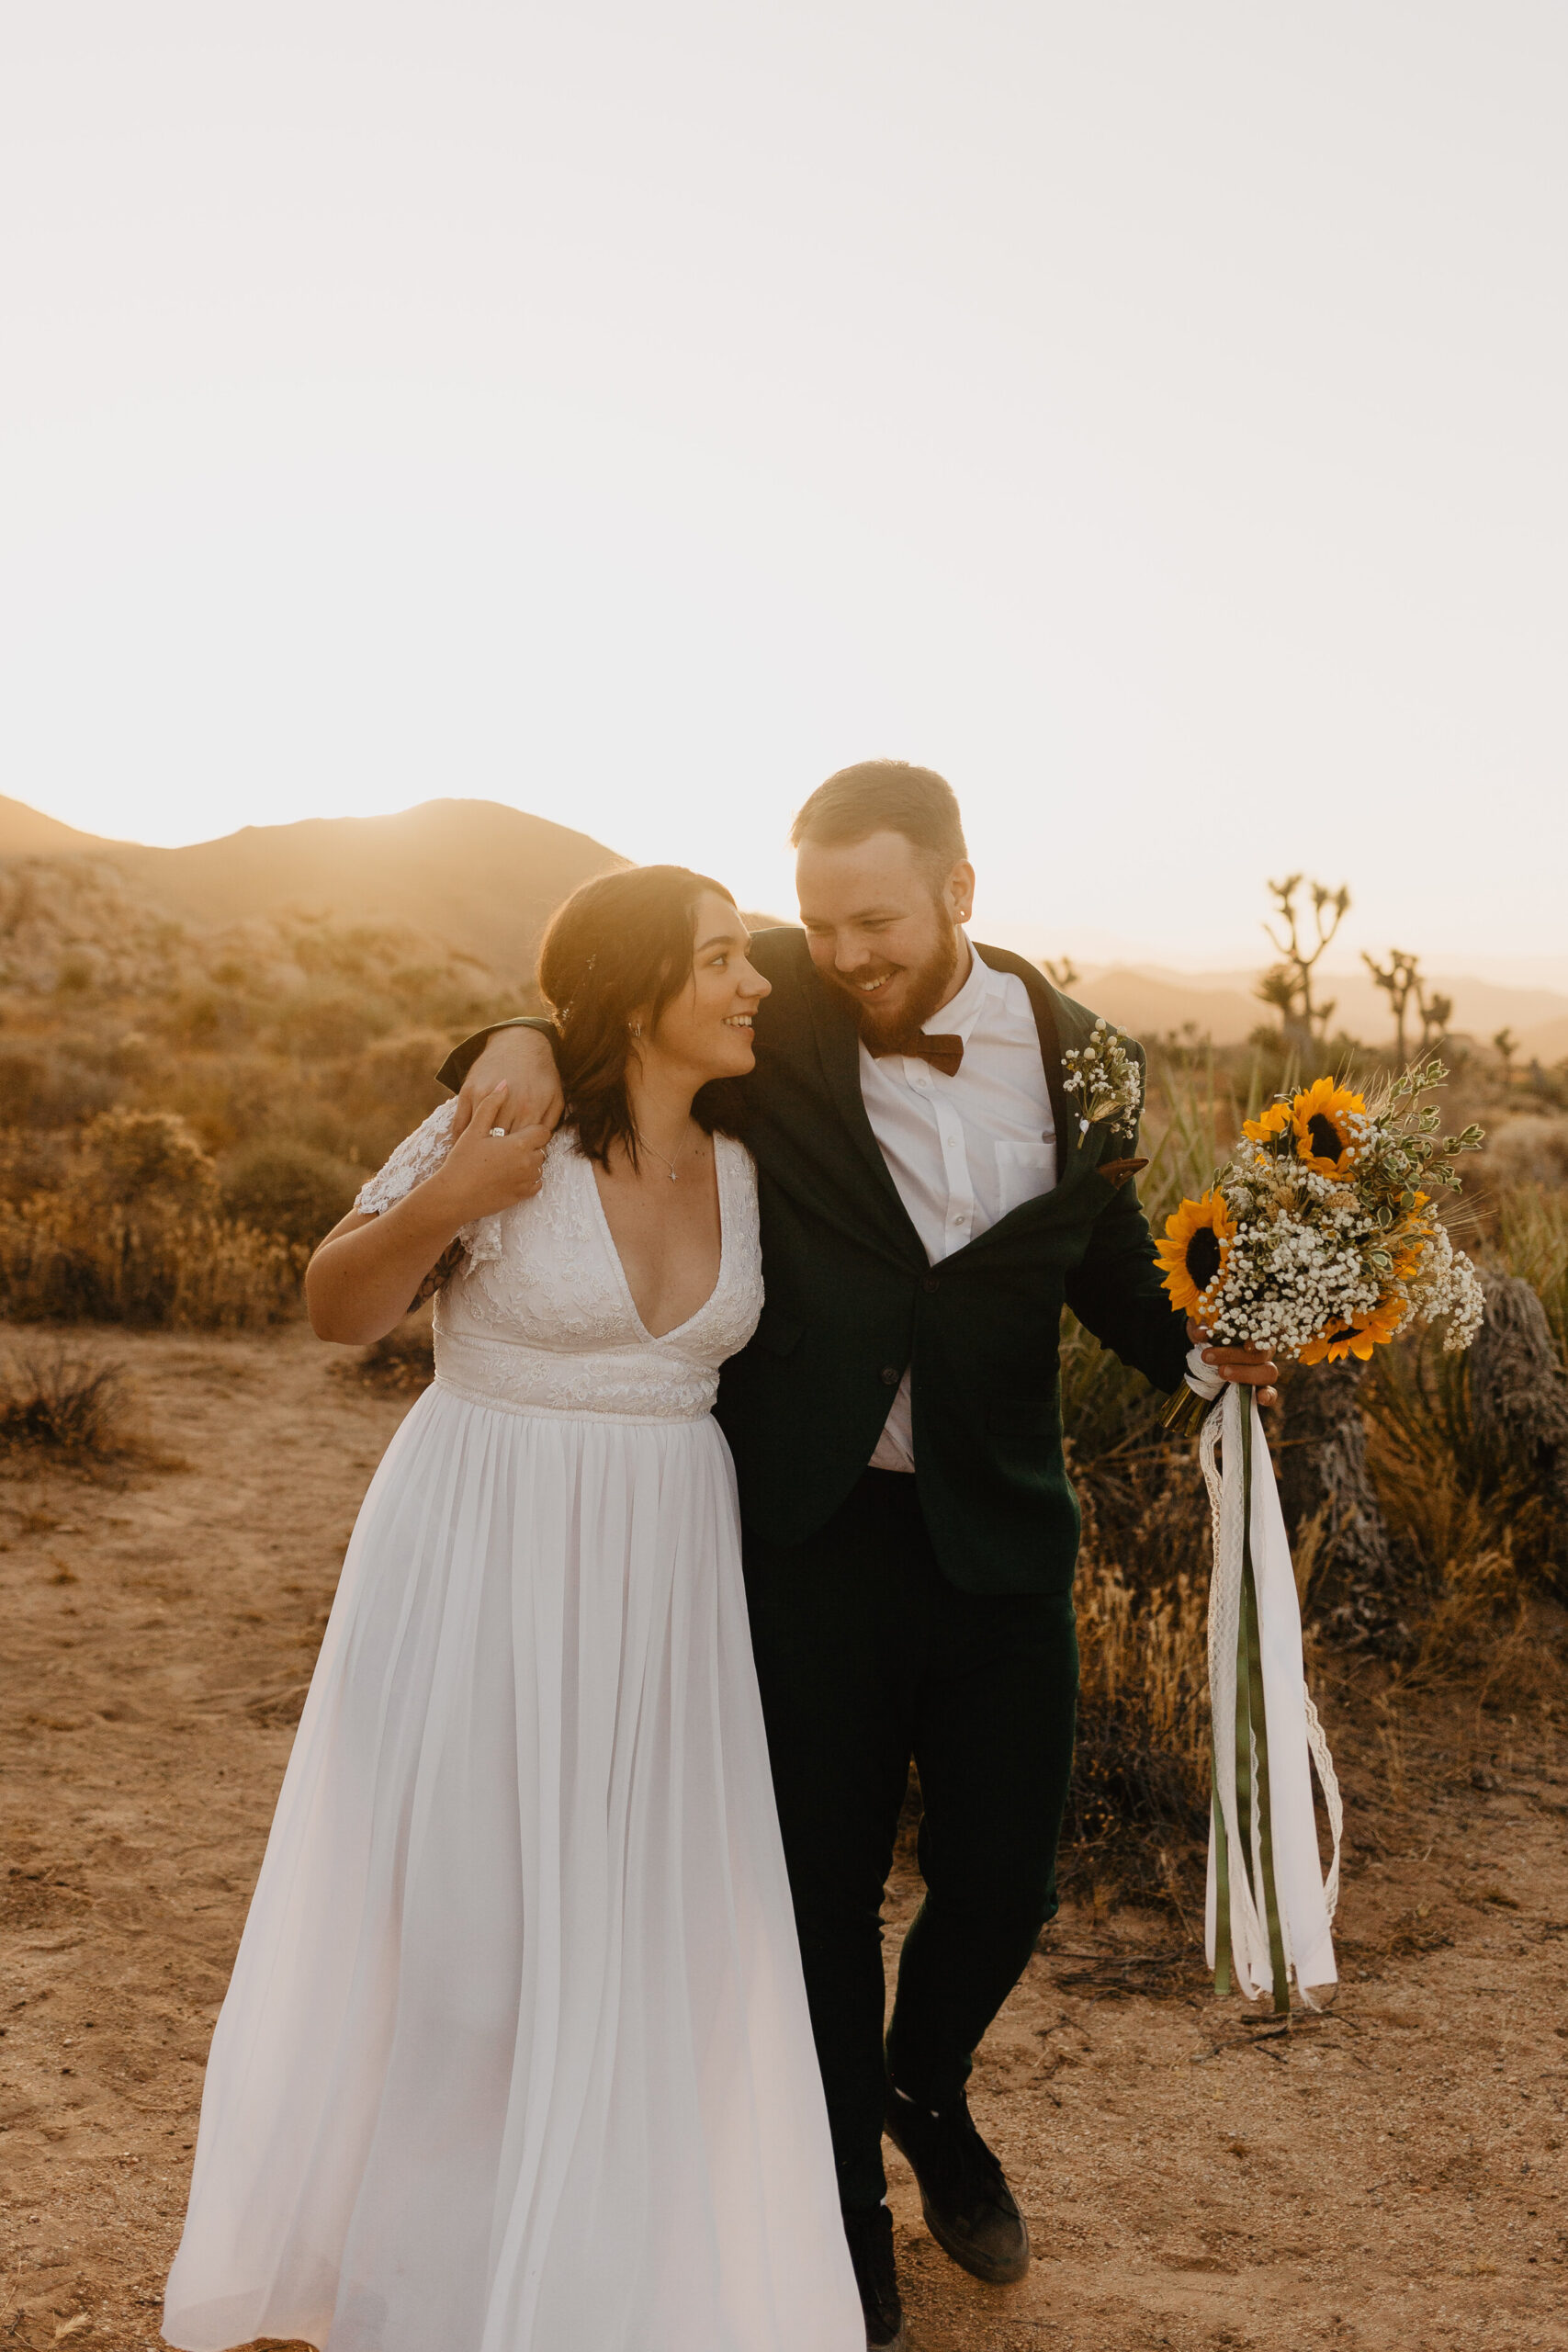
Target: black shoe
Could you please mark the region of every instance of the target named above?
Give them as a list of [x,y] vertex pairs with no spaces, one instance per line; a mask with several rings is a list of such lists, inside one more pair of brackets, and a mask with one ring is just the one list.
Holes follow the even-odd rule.
[[865,2320],[867,2352],[905,2352],[907,2342],[894,2257],[892,2217],[885,2204],[867,2211],[846,2211],[842,2217]]
[[999,2162],[975,2128],[963,2095],[954,2106],[937,2113],[905,2098],[889,2083],[885,2131],[916,2172],[926,2222],[933,2237],[949,2256],[976,2277],[992,2283],[1012,2283],[1023,2278],[1030,2265],[1030,2237]]

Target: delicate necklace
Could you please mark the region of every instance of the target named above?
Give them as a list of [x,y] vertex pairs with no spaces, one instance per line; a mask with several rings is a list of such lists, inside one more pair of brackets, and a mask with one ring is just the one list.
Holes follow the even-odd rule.
[[673,1160],[660,1151],[637,1131],[634,1129],[638,1144],[661,1160],[669,1170],[670,1180],[672,1183],[677,1181],[677,1163],[685,1147],[684,1142],[679,1148]]

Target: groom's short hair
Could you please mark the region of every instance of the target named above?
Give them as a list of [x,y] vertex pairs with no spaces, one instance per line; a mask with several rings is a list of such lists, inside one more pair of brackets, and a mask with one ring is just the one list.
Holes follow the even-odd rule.
[[937,772],[899,760],[883,759],[860,762],[837,771],[814,791],[796,814],[788,839],[797,850],[806,841],[826,847],[852,845],[883,830],[899,832],[940,868],[943,878],[967,854],[957,799],[949,783]]

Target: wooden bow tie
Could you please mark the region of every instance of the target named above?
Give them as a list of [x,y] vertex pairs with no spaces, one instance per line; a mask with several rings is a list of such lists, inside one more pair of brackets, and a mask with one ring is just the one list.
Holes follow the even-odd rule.
[[956,1034],[930,1035],[922,1031],[900,1044],[869,1046],[874,1058],[881,1058],[895,1054],[902,1054],[925,1060],[950,1076],[956,1075],[961,1066],[964,1051],[964,1039]]

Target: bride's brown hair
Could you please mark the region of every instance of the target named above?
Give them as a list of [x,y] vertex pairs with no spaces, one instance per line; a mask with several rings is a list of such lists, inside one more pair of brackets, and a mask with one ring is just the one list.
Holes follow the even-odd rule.
[[[555,1020],[566,1120],[575,1127],[581,1150],[607,1167],[610,1147],[618,1140],[635,1167],[638,1152],[626,1089],[627,1067],[636,1043],[630,1024],[637,1019],[649,1031],[692,977],[698,899],[709,891],[734,904],[732,894],[719,881],[678,865],[660,865],[629,868],[596,877],[581,886],[555,911],[541,944],[537,970],[538,988]],[[705,1131],[736,1132],[739,1114],[734,1080],[719,1080],[699,1090],[692,1113]]]

